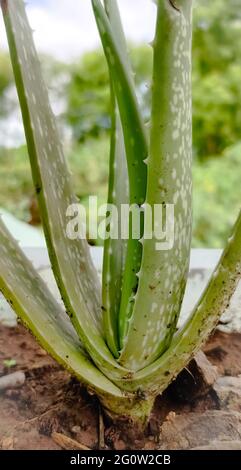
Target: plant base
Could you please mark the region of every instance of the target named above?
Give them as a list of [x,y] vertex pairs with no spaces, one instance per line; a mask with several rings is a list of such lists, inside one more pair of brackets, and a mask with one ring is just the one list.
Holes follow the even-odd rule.
[[115,425],[119,426],[124,427],[127,434],[131,432],[134,427],[135,431],[135,435],[143,436],[143,434],[146,428],[150,418],[151,412],[153,408],[155,397],[150,397],[141,398],[137,395],[131,397],[127,397],[121,400],[102,399],[101,401],[104,411],[106,415]]

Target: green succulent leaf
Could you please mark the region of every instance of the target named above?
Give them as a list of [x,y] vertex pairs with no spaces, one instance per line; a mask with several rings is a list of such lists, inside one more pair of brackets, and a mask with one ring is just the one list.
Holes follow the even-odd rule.
[[43,81],[39,61],[35,48],[23,1],[19,0],[11,1],[5,0],[1,2],[8,39],[12,64],[20,103],[34,182],[50,257],[54,274],[69,316],[84,346],[94,361],[105,374],[120,378],[127,371],[117,364],[104,340],[101,307],[100,286],[96,271],[93,265],[86,240],[73,240],[68,238],[66,232],[66,211],[70,205],[77,202],[76,198],[72,191],[72,185],[60,141],[55,119],[50,106],[47,90]]
[[[136,204],[140,212],[148,207],[162,206],[168,228],[168,204],[174,204],[175,228],[172,239],[160,248],[161,238],[156,235],[150,239],[133,240],[129,233],[129,242],[112,238],[105,241],[103,269],[102,312],[99,281],[91,259],[86,240],[69,239],[66,233],[66,211],[69,205],[76,202],[61,145],[55,120],[52,112],[22,0],[0,0],[6,27],[16,84],[20,102],[35,186],[52,266],[68,315],[61,304],[56,301],[46,285],[19,247],[0,218],[0,290],[22,321],[33,333],[44,348],[61,364],[98,396],[108,413],[113,417],[120,415],[142,425],[146,423],[154,400],[183,369],[206,340],[227,308],[241,276],[241,211],[221,258],[202,296],[184,325],[176,332],[176,327],[187,279],[190,250],[192,219],[192,189],[191,166],[192,155],[191,102],[191,46],[192,0],[155,0],[157,7],[156,37],[153,44],[154,54],[150,148],[147,167],[148,144],[134,89],[134,85],[117,0],[91,0],[110,72],[112,111],[112,131],[110,155],[110,176],[108,202],[116,205],[120,215],[122,203]],[[159,234],[165,230],[160,216]],[[141,232],[143,236],[145,221],[142,217]],[[133,226],[130,216],[130,232]]]
[[134,85],[133,74],[132,69],[129,57],[127,45],[122,23],[117,0],[104,0],[104,4],[106,13],[109,19],[109,20],[115,40],[118,45],[118,50],[122,60],[126,68],[126,72],[128,73],[128,78],[132,84],[134,89]]
[[190,316],[185,323],[174,336],[170,345],[163,355],[151,364],[136,373],[133,379],[125,382],[125,389],[129,391],[140,390],[144,390],[148,393],[158,394],[163,392],[167,387],[190,361],[195,354],[207,340],[210,334],[216,326],[220,317],[225,311],[230,304],[230,300],[236,289],[238,283],[241,277],[241,211],[233,229],[225,249],[219,262],[205,290]]
[[[111,120],[111,136],[110,151],[109,174],[108,204],[113,205],[117,211],[118,217],[117,225],[115,228],[118,232],[118,237],[114,238],[109,235],[105,241],[104,248],[104,255],[102,279],[102,300],[104,316],[104,330],[108,345],[115,357],[118,358],[119,354],[118,320],[120,307],[123,276],[126,258],[127,241],[122,239],[120,235],[121,229],[121,204],[129,204],[129,191],[127,165],[123,132],[114,87],[112,82],[111,69],[109,69],[110,76],[111,96],[111,107],[112,111]],[[114,31],[116,39],[118,39],[119,47],[123,59],[129,68],[126,44],[116,0],[104,0],[105,8]],[[111,230],[111,223],[107,228],[107,232]]]
[[[114,356],[118,359],[119,353],[118,321],[124,270],[126,257],[127,242],[119,237],[115,239],[108,235],[104,244],[104,254],[102,280],[102,298],[104,321],[104,330],[108,345]],[[118,223],[115,229],[120,233],[121,228],[120,224],[121,204],[128,204],[129,200],[128,181],[123,134],[119,114],[116,105],[115,95],[112,88],[112,128],[109,171],[108,204],[113,204],[118,214]],[[107,227],[107,233],[111,228],[111,223]]]
[[0,218],[0,289],[15,311],[27,328],[31,330],[39,342],[52,356],[55,359],[87,386],[91,390],[99,394],[103,399],[112,397],[113,398],[123,399],[123,393],[95,367],[82,348],[80,341],[68,317],[60,304],[53,297],[45,283],[16,243]]
[[[154,53],[150,146],[150,155],[148,163],[148,171],[146,203],[152,208],[157,207],[162,208],[162,214],[158,216],[153,208],[155,236],[150,239],[144,239],[142,261],[139,277],[139,285],[126,343],[120,359],[121,364],[133,370],[137,370],[150,364],[167,349],[175,331],[185,289],[188,274],[192,227],[192,116],[191,93],[191,54],[192,2],[188,0],[180,1],[178,10],[174,8],[169,0],[158,0],[156,35],[153,43]],[[163,227],[168,225],[168,220],[172,221],[172,212],[168,213],[167,205],[173,205],[174,211],[173,237],[170,223],[169,241],[159,249],[157,243],[165,241],[158,237],[157,229],[161,232]],[[159,226],[155,225],[159,220]]]
[[[117,31],[120,31],[121,26],[117,9],[117,3],[113,2],[112,9],[109,1],[107,11],[113,12],[114,21],[110,21],[100,1],[101,0],[92,0],[93,9],[102,42],[103,47],[109,67],[112,81],[118,104],[124,137],[129,179],[129,199],[130,205],[136,205],[141,213],[141,205],[145,202],[147,171],[146,160],[148,156],[148,149],[147,140],[133,85],[133,79],[130,72],[129,63],[126,59],[126,47],[122,45],[124,43],[122,35],[120,37],[120,44],[115,32],[115,26],[117,21]],[[140,268],[142,255],[142,246],[139,241],[129,236],[127,248],[126,261],[123,279],[122,294],[119,316],[119,335],[120,347],[123,347],[128,329],[129,321],[132,312],[135,295],[138,288],[138,278],[137,274]],[[132,232],[132,218],[130,215],[130,236]],[[141,239],[144,225],[142,221],[140,233]]]

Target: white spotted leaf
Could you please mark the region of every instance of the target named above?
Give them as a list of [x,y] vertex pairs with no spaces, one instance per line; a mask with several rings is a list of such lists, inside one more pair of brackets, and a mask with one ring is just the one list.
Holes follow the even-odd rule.
[[37,54],[33,40],[32,31],[29,25],[23,0],[2,0],[1,4],[6,28],[11,58],[22,114],[34,182],[38,199],[41,216],[50,257],[54,274],[69,316],[84,346],[96,364],[108,375],[120,378],[126,370],[117,364],[105,342],[103,334],[103,324],[101,306],[100,284],[90,254],[88,245],[86,240],[70,240],[66,234],[66,211],[69,205],[78,202],[72,190],[72,184],[64,156],[55,119],[50,106],[47,89],[44,83]]
[[87,356],[81,346],[80,341],[72,325],[62,306],[53,297],[45,283],[16,243],[0,218],[0,289],[17,314],[21,319],[25,326],[32,331],[37,338],[40,344],[62,365],[82,382],[91,390],[96,392],[101,397],[121,398],[123,393],[96,368]]
[[181,328],[175,334],[168,349],[156,360],[141,370],[137,371],[133,378],[125,382],[125,389],[130,392],[136,390],[143,390],[147,393],[156,395],[161,394],[183,369],[188,365],[190,361],[206,341],[218,323],[221,316],[227,309],[241,277],[241,211],[232,230],[230,239],[225,248],[219,262],[212,275],[208,284],[189,317]]
[[174,204],[174,229],[173,238],[170,230],[170,242],[158,252],[157,243],[164,241],[154,237],[144,240],[138,290],[125,346],[119,362],[126,367],[137,370],[150,364],[167,349],[175,331],[185,289],[188,274],[192,228],[192,120],[191,97],[191,52],[192,2],[188,0],[181,1],[179,10],[175,9],[168,0],[158,0],[156,33],[153,45],[154,53],[151,124],[146,203],[152,207],[156,205],[162,206],[163,224],[161,218],[156,217],[154,222],[164,226],[167,213],[166,204]]

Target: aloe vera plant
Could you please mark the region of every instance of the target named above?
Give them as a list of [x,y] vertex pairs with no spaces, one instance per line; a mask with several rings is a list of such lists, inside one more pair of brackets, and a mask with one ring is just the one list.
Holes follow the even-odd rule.
[[[105,237],[102,292],[98,277],[91,258],[87,241],[79,239],[71,240],[66,235],[66,212],[70,204],[76,203],[55,120],[51,110],[23,0],[1,0],[1,4],[18,95],[21,108],[33,178],[53,272],[64,303],[59,305],[0,219],[0,289],[27,328],[31,330],[41,345],[61,364],[98,396],[105,410],[113,419],[124,418],[143,427],[148,420],[155,399],[188,363],[206,339],[227,307],[241,275],[241,215],[237,220],[220,261],[208,285],[185,324],[177,330],[177,325],[188,274],[192,224],[192,184],[191,171],[192,149],[191,72],[192,0],[156,0],[157,12],[156,31],[153,45],[152,105],[150,126],[145,128],[136,97],[134,80],[116,0],[92,0],[93,10],[109,69],[112,107],[112,126],[108,200],[120,213],[122,204],[133,203],[140,213],[140,237],[136,240],[131,234],[132,217],[130,219],[128,240]],[[167,204],[174,204],[175,235],[172,246],[157,251],[155,236],[145,238],[146,207],[161,206],[167,217]]]

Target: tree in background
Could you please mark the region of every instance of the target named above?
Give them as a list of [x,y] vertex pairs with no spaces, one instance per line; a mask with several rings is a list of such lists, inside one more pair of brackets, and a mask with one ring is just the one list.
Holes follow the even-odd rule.
[[[111,124],[110,119],[110,94],[108,69],[100,49],[95,51],[86,53],[80,60],[70,68],[70,80],[67,89],[67,102],[66,119],[73,131],[73,136],[76,141],[81,142],[91,137],[97,137],[104,132],[109,132]],[[131,57],[137,80],[137,90],[138,96],[144,116],[148,117],[147,110],[147,101],[150,101],[148,83],[150,79],[152,60],[152,53],[151,49],[144,45],[139,47],[130,48]]]
[[193,49],[193,123],[195,152],[199,158],[220,154],[225,148],[240,139],[241,104],[241,92],[240,88],[241,68],[241,0],[215,0],[211,2],[207,0],[198,0],[194,16]]

